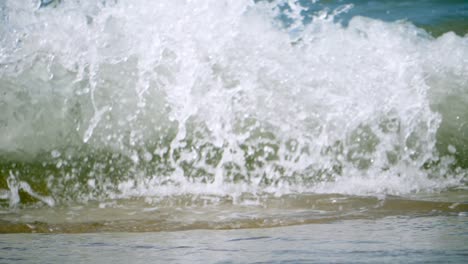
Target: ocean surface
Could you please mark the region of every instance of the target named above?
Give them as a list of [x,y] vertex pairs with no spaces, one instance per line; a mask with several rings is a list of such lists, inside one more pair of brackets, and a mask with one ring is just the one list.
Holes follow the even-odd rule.
[[436,1],[256,0],[150,1],[0,0],[0,263],[145,263],[150,262],[275,263],[463,263],[468,257],[468,2],[459,0]]

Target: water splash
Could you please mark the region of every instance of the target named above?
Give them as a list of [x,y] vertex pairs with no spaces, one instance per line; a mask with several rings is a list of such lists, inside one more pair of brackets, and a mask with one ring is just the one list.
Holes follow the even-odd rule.
[[[149,196],[192,194],[233,195],[266,193],[281,194],[312,192],[359,194],[400,194],[464,185],[467,163],[466,125],[468,118],[466,91],[468,64],[467,38],[448,33],[436,39],[407,22],[390,23],[362,17],[354,17],[346,27],[334,21],[335,16],[352,8],[346,5],[335,10],[317,12],[309,24],[303,21],[306,8],[297,1],[210,1],[198,2],[181,0],[161,3],[106,1],[61,1],[53,7],[40,8],[22,1],[6,1],[2,13],[0,61],[0,160],[0,189],[9,190],[9,203],[18,204],[13,185],[7,184],[9,175],[13,173],[30,197],[51,197],[59,201],[80,201]],[[455,114],[448,105],[458,108]]]

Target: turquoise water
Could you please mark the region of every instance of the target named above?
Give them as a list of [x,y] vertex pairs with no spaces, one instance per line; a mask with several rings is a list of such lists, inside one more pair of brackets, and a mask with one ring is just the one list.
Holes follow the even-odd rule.
[[304,6],[308,6],[310,11],[306,13],[310,15],[312,10],[317,11],[323,10],[324,8],[335,9],[343,5],[350,4],[354,6],[351,10],[336,17],[337,20],[345,24],[353,17],[359,15],[373,18],[389,22],[402,21],[409,21],[417,26],[425,29],[432,34],[438,36],[449,31],[452,31],[462,36],[466,34],[468,29],[467,19],[468,13],[468,6],[466,1],[460,0],[439,1],[437,0],[424,0],[420,1],[314,1],[300,1]]
[[0,2],[0,234],[0,263],[141,262],[153,259],[180,262],[301,262],[305,263],[396,262],[462,262],[467,253],[468,167],[468,6],[467,1],[230,1],[226,0],[150,2],[146,1],[25,1],[9,0]]

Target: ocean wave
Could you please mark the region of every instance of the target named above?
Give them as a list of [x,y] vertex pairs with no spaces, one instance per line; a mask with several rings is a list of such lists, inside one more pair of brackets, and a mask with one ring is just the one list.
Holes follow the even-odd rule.
[[407,21],[386,22],[377,19],[355,16],[345,25],[335,20],[336,16],[349,10],[351,6],[317,12],[305,19],[303,6],[291,0],[285,9],[282,1],[208,1],[198,2],[181,0],[161,3],[105,1],[64,1],[40,7],[27,1],[5,1],[0,27],[0,194],[5,206],[38,201],[46,204],[131,197],[192,194],[238,195],[244,193],[270,193],[278,195],[295,193],[400,194],[465,186],[468,166],[468,91],[468,38],[449,32],[436,38]]

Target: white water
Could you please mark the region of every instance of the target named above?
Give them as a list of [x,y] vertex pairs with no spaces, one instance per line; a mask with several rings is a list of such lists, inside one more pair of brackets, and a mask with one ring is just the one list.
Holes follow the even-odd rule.
[[[303,25],[297,12],[291,12],[290,17],[295,21],[290,28],[282,27],[275,4],[255,3],[246,0],[168,1],[161,3],[142,1],[108,1],[103,4],[92,1],[65,1],[54,8],[40,8],[29,1],[8,0],[3,4],[0,29],[0,154],[15,162],[34,162],[54,165],[58,170],[35,174],[19,169],[8,169],[7,177],[13,177],[22,186],[36,177],[46,183],[51,197],[77,200],[196,193],[223,195],[266,192],[276,194],[308,192],[358,194],[405,194],[462,185],[467,173],[462,169],[452,169],[458,153],[466,153],[468,56],[468,38],[449,33],[435,39],[409,23],[401,22],[389,23],[362,17],[354,17],[346,28],[334,22],[332,13],[319,12],[311,24]],[[446,131],[441,141],[437,134],[443,122]],[[13,198],[19,187],[14,187],[6,197]],[[467,161],[462,155],[457,162]]]

